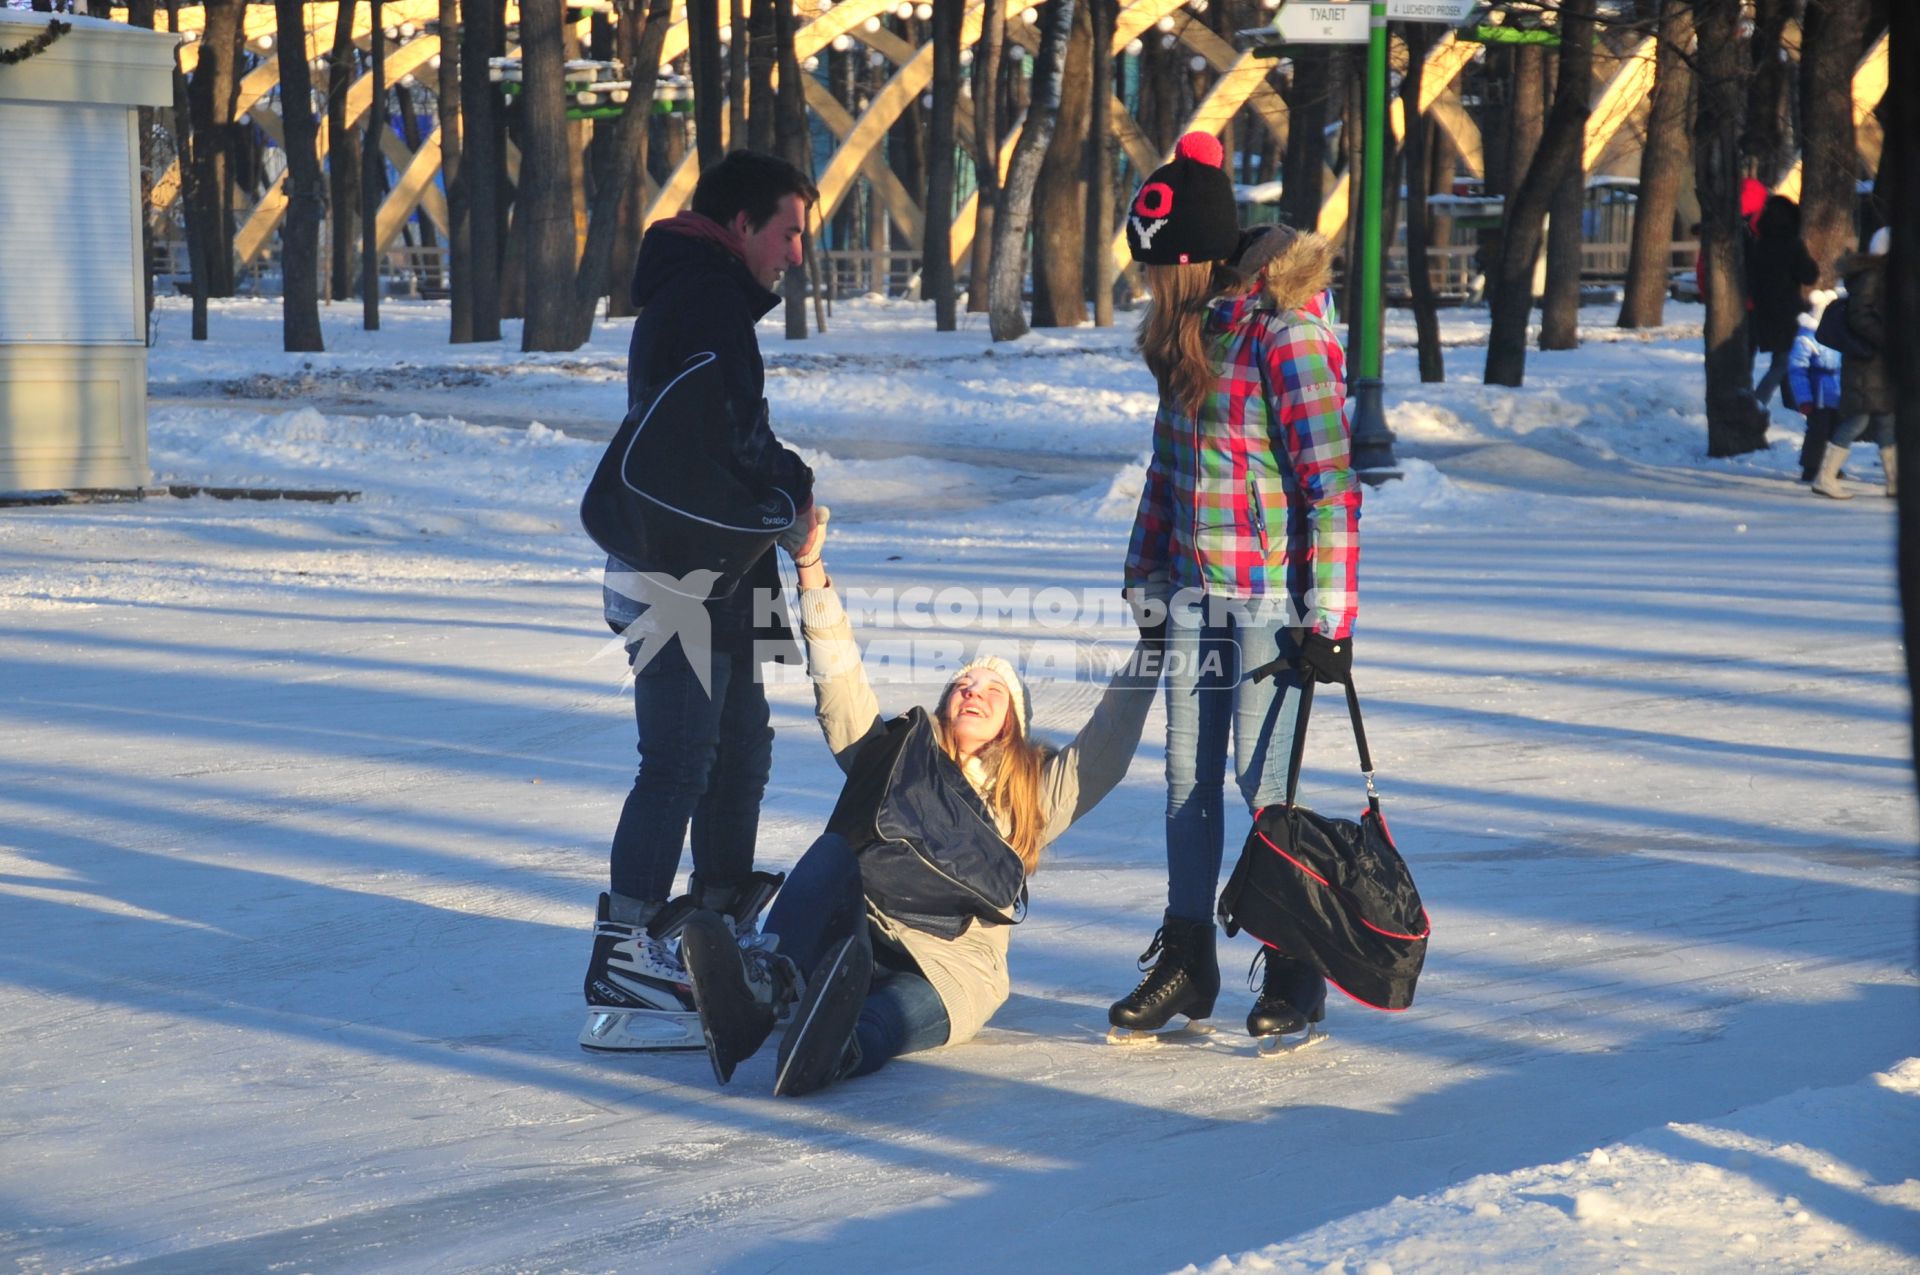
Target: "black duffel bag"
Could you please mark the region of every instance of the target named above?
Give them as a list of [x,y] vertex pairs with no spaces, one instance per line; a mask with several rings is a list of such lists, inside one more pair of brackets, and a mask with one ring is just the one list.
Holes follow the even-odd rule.
[[635,571],[681,580],[696,577],[701,597],[724,597],[797,518],[791,494],[775,488],[756,490],[732,466],[726,445],[734,427],[717,354],[696,353],[666,382],[643,391],[609,444],[584,492],[580,513],[584,528],[599,547]]
[[954,761],[940,748],[927,710],[917,707],[885,724],[885,730],[861,747],[826,829],[846,839],[856,852],[865,896],[884,914],[912,927],[948,940],[960,936],[972,921],[1015,924],[1024,916],[1025,870],[1018,855],[999,833],[991,813]]
[[1307,962],[1353,999],[1376,1009],[1401,1010],[1411,1005],[1425,957],[1430,926],[1420,895],[1382,816],[1356,693],[1349,681],[1346,694],[1367,791],[1367,808],[1358,821],[1329,817],[1301,806],[1295,801],[1314,686],[1310,677],[1303,684],[1285,803],[1259,810],[1240,857],[1221,896],[1217,913],[1229,936],[1242,929],[1286,955]]

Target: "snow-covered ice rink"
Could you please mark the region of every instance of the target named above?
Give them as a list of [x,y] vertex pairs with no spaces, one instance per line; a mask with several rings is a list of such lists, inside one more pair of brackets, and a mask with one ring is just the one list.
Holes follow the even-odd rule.
[[[1164,902],[1160,710],[1123,785],[1053,849],[1012,947],[1014,997],[980,1037],[796,1102],[771,1099],[771,1048],[719,1089],[703,1055],[589,1056],[575,1044],[594,899],[634,759],[630,694],[599,614],[599,560],[575,520],[576,498],[624,406],[625,322],[573,355],[521,357],[516,343],[447,348],[443,308],[391,303],[382,333],[359,332],[357,303],[327,313],[328,354],[282,354],[276,301],[220,304],[203,348],[167,299],[152,360],[155,480],[362,490],[345,505],[186,500],[0,511],[0,1263],[39,1271],[683,1271],[1730,1272],[1908,1272],[1920,1267],[1920,996],[1916,996],[1916,816],[1893,556],[1894,517],[1870,447],[1855,450],[1856,501],[1827,502],[1794,482],[1799,421],[1778,408],[1771,450],[1724,462],[1705,459],[1698,306],[1650,335],[1615,332],[1611,307],[1587,310],[1581,351],[1530,355],[1525,390],[1481,387],[1485,312],[1447,313],[1448,383],[1417,384],[1406,315],[1389,322],[1388,404],[1407,478],[1366,494],[1356,668],[1388,816],[1430,907],[1435,935],[1415,1008],[1383,1015],[1334,997],[1324,1046],[1269,1061],[1241,1033],[1251,940],[1225,943],[1220,1031],[1204,1042],[1126,1050],[1104,1044],[1105,1005],[1128,989]],[[815,465],[843,590],[1057,588],[1110,598],[1137,496],[1155,397],[1123,328],[1042,333],[996,349],[978,319],[940,336],[926,307],[873,300],[840,305],[827,335],[791,345],[764,327],[775,428]],[[802,682],[772,687],[778,742],[760,841],[762,866],[788,867],[822,827],[840,786]],[[1342,716],[1322,697],[1302,792],[1321,808],[1358,807],[1362,792]],[[968,624],[932,636],[1046,642],[1092,651],[1125,638],[1119,610],[1048,627]],[[1097,688],[1066,676],[1034,685],[1038,729],[1057,742],[1079,726]],[[926,639],[900,614],[860,625],[863,638]],[[878,687],[889,712],[937,691],[895,677]],[[1229,817],[1229,864],[1248,820]]]

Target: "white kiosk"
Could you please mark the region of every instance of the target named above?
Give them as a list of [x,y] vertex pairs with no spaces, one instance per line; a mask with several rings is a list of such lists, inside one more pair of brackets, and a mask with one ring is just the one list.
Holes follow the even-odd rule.
[[0,51],[19,49],[45,34],[53,18],[72,28],[32,57],[0,65],[0,491],[141,488],[149,479],[146,421],[146,362],[137,107],[171,105],[174,36],[76,15],[0,10]]

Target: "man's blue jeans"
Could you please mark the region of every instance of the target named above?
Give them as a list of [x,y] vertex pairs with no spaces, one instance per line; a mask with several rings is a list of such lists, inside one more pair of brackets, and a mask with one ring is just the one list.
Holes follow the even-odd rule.
[[1287,628],[1283,605],[1271,607],[1271,615],[1259,615],[1257,599],[1251,611],[1235,614],[1232,605],[1174,603],[1168,627],[1166,690],[1167,731],[1165,765],[1168,794],[1165,822],[1168,874],[1168,914],[1187,921],[1212,920],[1224,847],[1223,799],[1228,735],[1232,734],[1236,783],[1250,811],[1283,801],[1300,704],[1298,674],[1286,666],[1257,683],[1243,675],[1273,660],[1297,655],[1297,643]]
[[[792,960],[808,978],[830,948],[851,935],[867,936],[868,919],[857,857],[846,839],[830,832],[819,837],[790,872],[767,915],[762,932],[779,936],[778,952]],[[861,1075],[877,1070],[891,1057],[944,1045],[951,1031],[948,1015],[936,991],[906,956],[891,956],[884,946],[875,955],[874,978],[854,1031],[862,1059],[852,1074]]]
[[640,764],[615,831],[611,851],[611,885],[614,892],[649,902],[664,902],[670,894],[690,825],[694,875],[705,888],[742,886],[752,871],[759,812],[770,771],[773,735],[767,698],[749,637],[742,641],[715,643],[709,664],[711,694],[704,690],[676,639],[635,672],[635,707]]

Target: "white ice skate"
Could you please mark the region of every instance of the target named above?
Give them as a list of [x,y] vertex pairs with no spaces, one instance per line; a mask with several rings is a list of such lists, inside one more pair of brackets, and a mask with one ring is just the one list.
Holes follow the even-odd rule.
[[702,1050],[704,1043],[688,977],[677,950],[677,938],[658,938],[644,928],[610,920],[608,895],[601,894],[596,924],[593,953],[585,983],[587,1017],[578,1039],[583,1048],[600,1051]]

